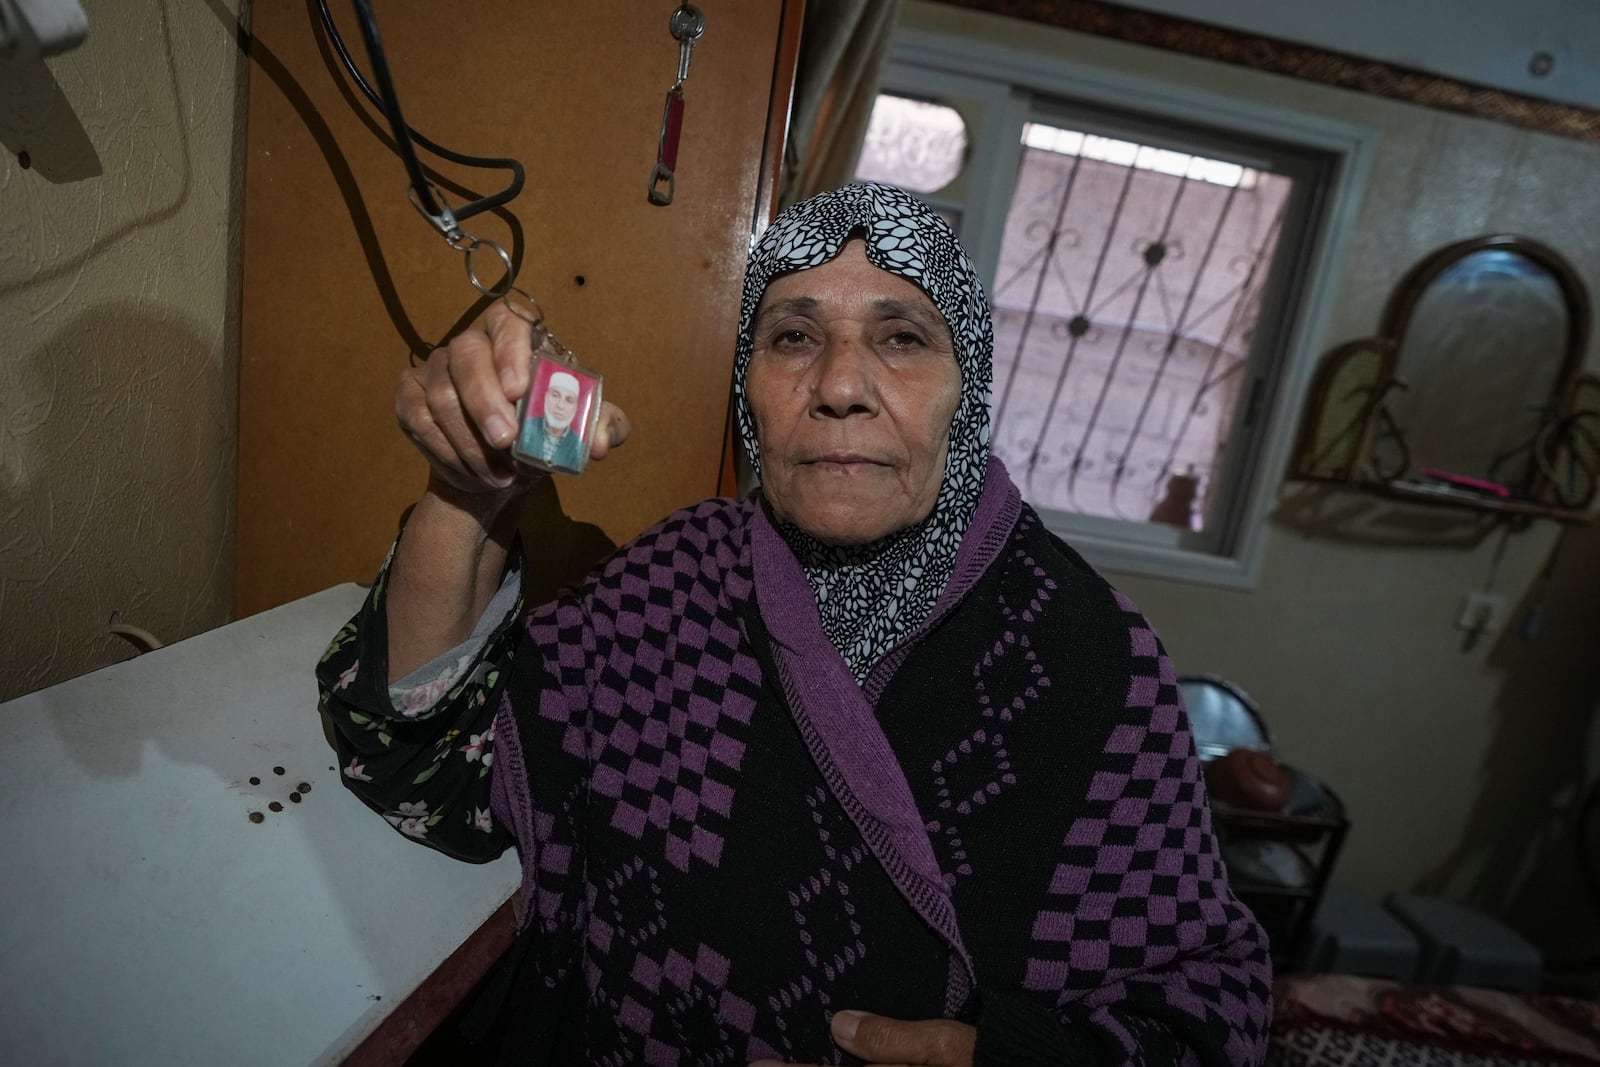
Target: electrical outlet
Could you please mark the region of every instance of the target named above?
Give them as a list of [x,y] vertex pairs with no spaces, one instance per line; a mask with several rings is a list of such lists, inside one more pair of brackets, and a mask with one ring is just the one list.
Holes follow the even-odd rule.
[[1504,620],[1506,605],[1503,595],[1485,592],[1469,592],[1462,599],[1454,623],[1458,629],[1481,635],[1497,632],[1501,629]]

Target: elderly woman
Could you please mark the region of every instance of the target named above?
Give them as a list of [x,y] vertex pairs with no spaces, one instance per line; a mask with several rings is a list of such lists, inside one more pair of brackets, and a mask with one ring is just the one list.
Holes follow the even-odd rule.
[[[762,237],[747,270],[735,368],[739,429],[763,485],[751,500],[708,500],[671,516],[614,555],[569,596],[528,610],[518,601],[514,534],[524,482],[508,464],[513,399],[527,386],[530,329],[511,314],[492,315],[400,383],[400,421],[431,463],[431,481],[361,615],[340,633],[319,672],[349,786],[400,831],[456,857],[485,861],[515,843],[524,865],[520,909],[529,993],[516,1004],[537,1061],[606,1064],[880,1063],[938,1065],[1258,1063],[1265,1050],[1270,974],[1263,932],[1228,889],[1173,671],[1147,621],[1039,521],[988,448],[993,329],[982,286],[948,226],[916,200],[887,187],[866,184],[822,195],[787,210]],[[627,434],[622,413],[607,409],[593,445],[597,457]]]

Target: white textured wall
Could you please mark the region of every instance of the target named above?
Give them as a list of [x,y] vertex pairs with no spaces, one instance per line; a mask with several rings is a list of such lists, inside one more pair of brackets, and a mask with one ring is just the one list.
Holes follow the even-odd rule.
[[[91,35],[83,47],[42,64],[0,66],[0,398],[0,700],[128,657],[132,648],[105,630],[112,611],[170,641],[227,621],[231,603],[235,428],[238,148],[242,138],[243,63],[232,27],[243,0],[86,0]],[[29,170],[17,160],[22,149],[32,158]]]

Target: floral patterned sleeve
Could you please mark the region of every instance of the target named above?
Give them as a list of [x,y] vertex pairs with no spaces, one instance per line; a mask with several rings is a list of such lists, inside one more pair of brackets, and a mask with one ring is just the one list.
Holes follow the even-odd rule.
[[487,863],[513,843],[510,833],[491,818],[491,773],[499,690],[514,652],[512,621],[521,615],[518,575],[514,567],[468,641],[389,687],[385,598],[390,565],[387,561],[359,613],[334,636],[316,669],[322,713],[331,730],[345,785],[400,833],[458,859]]

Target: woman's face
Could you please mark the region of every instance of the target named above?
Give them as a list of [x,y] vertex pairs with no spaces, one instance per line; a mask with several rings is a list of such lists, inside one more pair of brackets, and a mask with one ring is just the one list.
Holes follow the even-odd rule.
[[769,284],[755,317],[746,392],[760,448],[763,492],[776,514],[826,544],[865,545],[918,522],[931,512],[943,480],[951,423],[960,399],[961,379],[947,325],[929,297],[915,283],[870,264],[860,239],[851,239],[837,257],[817,267],[781,276]]

